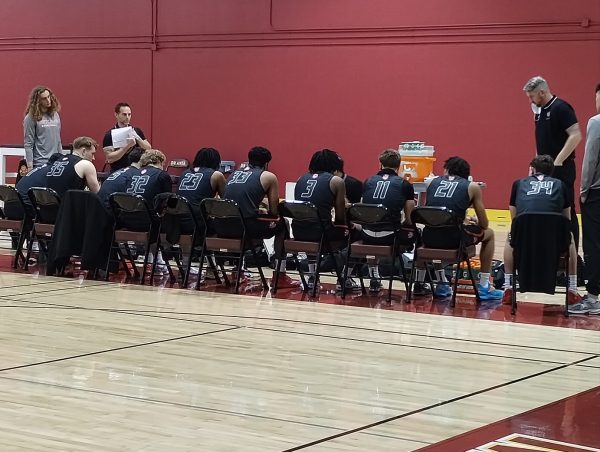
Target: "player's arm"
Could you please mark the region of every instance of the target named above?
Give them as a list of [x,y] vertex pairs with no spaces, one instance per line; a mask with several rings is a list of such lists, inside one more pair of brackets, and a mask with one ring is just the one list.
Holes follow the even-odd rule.
[[477,218],[478,224],[481,228],[486,229],[489,227],[489,223],[486,212],[485,207],[483,203],[483,198],[481,189],[478,184],[472,182],[469,185],[468,191],[472,202],[472,205],[475,211]]
[[215,171],[212,175],[210,181],[212,190],[216,194],[223,199],[226,185],[226,180],[224,174],[219,171]]
[[91,162],[87,161],[82,161],[78,163],[83,165],[83,177],[85,180],[87,186],[91,192],[96,193],[100,190],[100,185],[98,181],[97,174],[95,166]]
[[345,184],[343,180],[338,176],[334,176],[330,181],[330,186],[331,190],[334,195],[334,224],[345,225],[346,223],[346,195]]
[[272,172],[264,171],[261,175],[260,182],[261,180],[261,184],[265,190],[268,203],[268,214],[274,217],[278,216],[279,193],[278,188],[278,181],[276,177]]
[[579,125],[580,124],[576,123],[567,128],[566,131],[568,137],[563,147],[555,159],[554,164],[556,166],[562,166],[563,162],[572,154],[576,147],[581,141],[582,137]]

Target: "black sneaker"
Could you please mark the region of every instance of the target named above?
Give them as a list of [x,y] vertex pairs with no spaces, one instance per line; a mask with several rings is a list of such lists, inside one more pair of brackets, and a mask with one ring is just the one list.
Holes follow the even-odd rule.
[[370,278],[369,292],[372,293],[377,293],[381,291],[382,289],[382,284],[380,279],[378,278],[372,278],[371,280]]
[[420,297],[424,297],[432,295],[432,291],[429,285],[430,284],[419,282],[415,282],[413,287],[412,294],[412,295]]

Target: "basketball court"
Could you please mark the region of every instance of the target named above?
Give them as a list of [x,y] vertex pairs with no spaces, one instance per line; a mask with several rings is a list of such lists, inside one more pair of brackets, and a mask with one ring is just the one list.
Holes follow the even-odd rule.
[[280,290],[276,298],[267,293],[229,294],[222,290],[184,290],[157,283],[155,287],[87,280],[77,276],[61,278],[11,271],[9,249],[0,256],[0,290],[2,357],[0,372],[0,450],[88,450],[341,451],[586,450],[600,449],[600,316],[562,316],[562,295],[527,294],[513,318],[509,307],[488,301],[477,307],[472,296],[459,296],[456,307],[422,298],[407,306],[398,283],[392,304],[386,303],[384,291],[379,297],[349,296],[345,301],[330,293],[323,293],[318,301],[310,301],[297,290]]

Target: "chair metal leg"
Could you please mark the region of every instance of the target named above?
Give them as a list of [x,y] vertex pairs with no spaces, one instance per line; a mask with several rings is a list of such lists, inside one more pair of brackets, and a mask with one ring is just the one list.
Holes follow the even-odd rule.
[[456,303],[456,299],[458,287],[458,283],[460,267],[460,263],[456,263],[456,270],[454,274],[454,288],[451,301],[451,307],[455,307]]
[[517,279],[517,272],[516,265],[513,269],[512,293],[511,300],[511,314],[515,316],[517,309],[517,299],[516,295],[517,289],[516,283]]
[[[322,239],[319,248],[317,252],[316,259],[314,279],[314,283],[313,287],[311,291],[311,297],[315,299],[316,295],[317,289],[320,284],[320,267],[322,259],[322,255],[323,251],[322,246],[323,241]],[[333,254],[331,252],[331,256],[334,261],[334,266],[336,269],[337,274],[337,265],[334,258]],[[342,299],[343,297],[343,291],[342,293]]]
[[[387,299],[388,303],[391,303],[392,293],[393,282],[395,271],[395,257],[396,256],[392,255],[391,272],[390,271],[388,290],[388,297]],[[402,263],[399,264],[402,266]],[[401,256],[400,259],[402,259]]]
[[241,276],[243,266],[244,256],[243,245],[240,254],[238,261],[235,288],[235,293],[239,295],[239,291]]
[[[257,263],[257,269],[259,273],[261,279],[262,287],[263,285],[263,290],[267,291],[269,290],[269,286],[264,275],[263,271],[262,266],[259,265],[258,260],[258,256],[254,247],[252,247],[251,250],[253,257]],[[279,262],[278,265],[279,267]]]
[[[564,316],[569,318],[569,311],[568,313],[569,303],[568,299],[569,291],[569,258],[570,260],[569,252],[567,252],[565,260],[566,262],[566,272],[567,276],[566,281],[566,287]],[[577,287],[575,287],[575,290],[577,290]]]

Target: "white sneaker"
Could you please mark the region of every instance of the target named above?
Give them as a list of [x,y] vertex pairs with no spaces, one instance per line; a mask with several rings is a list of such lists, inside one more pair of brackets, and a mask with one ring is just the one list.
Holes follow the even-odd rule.
[[594,315],[600,314],[600,300],[591,301],[586,294],[581,303],[579,303],[569,306],[568,312],[571,314],[584,314],[588,313]]

